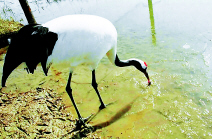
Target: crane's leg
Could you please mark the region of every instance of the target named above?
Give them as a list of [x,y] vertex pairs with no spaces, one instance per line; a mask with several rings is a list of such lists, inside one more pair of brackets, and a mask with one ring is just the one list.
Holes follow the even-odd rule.
[[74,106],[79,119],[79,121],[77,121],[76,126],[77,124],[77,128],[81,128],[82,124],[83,125],[85,126],[85,122],[80,113],[77,107],[73,98],[72,91],[70,84],[71,84],[72,72],[70,72],[67,84],[66,89],[67,92]]
[[98,96],[101,104],[99,108],[99,109],[103,109],[106,108],[105,104],[103,102],[99,92],[97,88],[98,86],[97,82],[96,84],[95,70],[93,70],[92,73],[92,85]]

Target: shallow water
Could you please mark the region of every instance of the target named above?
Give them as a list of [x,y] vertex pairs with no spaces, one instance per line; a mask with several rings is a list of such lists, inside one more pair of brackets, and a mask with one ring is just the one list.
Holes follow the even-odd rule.
[[[153,0],[151,5],[151,1],[141,0],[131,0],[130,2],[126,0],[111,0],[107,1],[103,0],[97,1],[92,0],[84,1],[62,1],[46,3],[42,1],[31,1],[29,2],[37,22],[42,23],[59,16],[69,14],[93,14],[105,17],[111,21],[116,26],[118,33],[118,54],[121,59],[125,59],[133,57],[139,58],[147,62],[152,85],[147,88],[147,82],[143,74],[131,67],[125,68],[117,68],[110,64],[106,57],[101,62],[97,70],[97,80],[102,97],[106,104],[110,104],[105,110],[98,112],[99,101],[96,95],[90,84],[91,80],[91,73],[83,68],[79,68],[74,75],[72,86],[77,104],[84,118],[92,113],[97,113],[90,123],[92,125],[101,125],[102,129],[96,132],[103,137],[148,138],[211,138],[212,134],[212,117],[211,113],[212,109],[212,64],[211,60],[212,46],[212,11],[211,6],[212,2],[208,0],[203,1],[199,0],[194,1],[190,0],[185,1],[181,0],[170,1],[166,0]],[[21,69],[16,71],[8,81],[12,89],[15,83],[12,79],[12,77],[19,77],[19,90],[29,89],[37,86],[41,83],[45,86],[52,86],[50,78],[55,75],[55,72],[62,71],[57,78],[57,85],[58,93],[64,95],[64,101],[67,105],[72,104],[64,90],[66,82],[66,75],[68,75],[68,69],[60,69],[55,68],[50,71],[50,77],[44,77],[41,70],[39,68],[35,76],[29,76],[24,74],[25,79],[21,78],[23,73]],[[1,14],[7,16],[12,15],[16,21],[23,19],[22,23],[26,23],[17,1],[7,6],[14,11]],[[35,81],[32,86],[22,88],[27,79]],[[70,110],[75,114],[74,108],[70,106]],[[3,6],[1,1],[0,6]],[[42,76],[37,75],[42,74]]]

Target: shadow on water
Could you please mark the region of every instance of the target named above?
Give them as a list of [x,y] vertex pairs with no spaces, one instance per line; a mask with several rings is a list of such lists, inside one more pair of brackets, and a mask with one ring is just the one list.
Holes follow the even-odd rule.
[[150,15],[151,29],[152,41],[153,45],[156,45],[156,36],[155,27],[154,18],[153,9],[152,0],[148,0],[149,13]]
[[[104,128],[108,126],[109,126],[114,123],[120,119],[131,109],[133,104],[137,98],[140,98],[138,97],[137,97],[123,107],[112,116],[109,120],[96,124],[92,126],[83,127],[81,130],[77,130],[75,129],[68,133],[63,136],[62,138],[64,138],[70,134],[74,132],[78,132],[72,137],[73,139],[78,138],[87,137],[87,133],[88,134],[92,132],[95,132],[96,130]],[[95,117],[102,112],[104,112],[104,110],[100,111],[100,109],[96,114],[92,115],[90,119],[86,122],[88,123],[92,121]],[[114,103],[109,103],[107,106],[111,105],[116,102],[112,102]],[[105,109],[109,109],[108,107]]]

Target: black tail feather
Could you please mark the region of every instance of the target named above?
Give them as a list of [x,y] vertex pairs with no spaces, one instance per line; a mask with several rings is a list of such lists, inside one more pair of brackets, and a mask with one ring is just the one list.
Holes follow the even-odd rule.
[[33,74],[39,62],[40,63],[41,62],[42,67],[45,74],[46,76],[47,74],[46,63],[48,58],[52,53],[55,44],[58,38],[58,36],[56,33],[52,32],[49,31],[48,28],[42,26],[37,24],[33,24],[33,25],[30,24],[25,26],[21,28],[17,34],[11,39],[11,43],[9,47],[6,55],[3,69],[2,82],[2,86],[5,86],[6,81],[8,77],[15,68],[23,62],[25,62],[28,70],[29,70],[29,72]]

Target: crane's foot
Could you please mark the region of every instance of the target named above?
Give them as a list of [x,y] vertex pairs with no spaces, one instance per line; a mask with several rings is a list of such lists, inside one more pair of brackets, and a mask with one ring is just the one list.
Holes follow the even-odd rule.
[[76,126],[75,130],[81,130],[83,126],[86,127],[85,122],[83,119],[85,118],[82,118],[78,120],[77,119]]
[[88,127],[86,126],[86,122],[94,115],[92,113],[91,115],[85,118],[79,118],[79,120],[77,120],[76,125],[75,131],[76,130],[80,130],[84,127]]

